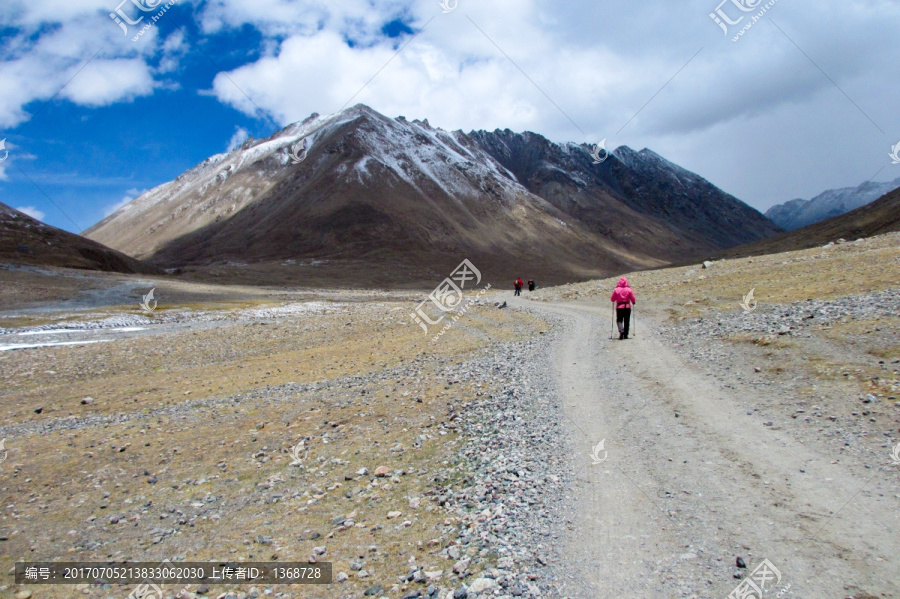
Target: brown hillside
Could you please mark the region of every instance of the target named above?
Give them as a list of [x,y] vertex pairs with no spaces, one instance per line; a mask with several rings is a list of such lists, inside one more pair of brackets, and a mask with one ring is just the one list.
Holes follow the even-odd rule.
[[40,222],[19,211],[0,203],[0,262],[38,266],[50,266],[127,273],[162,274],[161,269],[148,265],[99,243]]
[[773,237],[737,247],[720,253],[716,258],[733,258],[778,253],[816,247],[840,239],[853,240],[859,238],[864,238],[900,230],[900,189],[891,192],[872,203],[842,215],[789,232],[780,234]]

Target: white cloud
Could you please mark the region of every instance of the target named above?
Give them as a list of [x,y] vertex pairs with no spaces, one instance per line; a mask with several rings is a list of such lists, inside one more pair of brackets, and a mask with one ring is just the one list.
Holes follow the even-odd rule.
[[[533,130],[557,141],[595,142],[607,137],[609,146],[649,147],[711,179],[716,184],[759,207],[798,196],[811,196],[827,187],[857,185],[885,164],[884,149],[900,139],[900,115],[894,109],[900,90],[900,51],[895,39],[900,19],[900,5],[891,0],[821,0],[814,11],[804,4],[780,1],[735,44],[708,18],[719,0],[646,0],[638,4],[624,0],[556,2],[549,0],[459,0],[458,10],[442,15],[438,0],[244,0],[179,0],[206,36],[260,34],[257,58],[215,76],[211,93],[222,102],[257,117],[259,106],[283,126],[317,112],[332,113],[348,102],[363,102],[388,115],[427,119],[441,128]],[[107,16],[118,0],[7,0],[0,10],[0,23],[17,31],[0,50],[0,127],[9,127],[27,120],[24,105],[53,97],[100,45],[101,55],[63,90],[62,97],[83,105],[100,106],[133,99],[176,84],[179,61],[194,44],[177,32],[161,40],[155,27],[133,45]],[[386,39],[380,29],[398,16],[421,32],[395,57],[401,39]],[[879,178],[897,176],[890,166]]]
[[5,0],[3,9],[0,13],[0,23],[27,26],[37,26],[47,23],[65,23],[89,15],[103,15],[114,10],[119,0],[79,0],[75,2],[68,0]]
[[235,133],[232,136],[228,143],[227,147],[227,151],[231,151],[239,146],[250,137],[249,133],[245,128],[241,127],[236,127]]
[[136,97],[152,93],[154,82],[147,66],[142,59],[99,60],[95,59],[76,77],[66,86],[61,95],[79,104],[87,106],[103,106],[114,102],[129,101]]
[[[424,9],[426,2],[410,0],[380,0],[377,4],[377,10],[373,10],[374,3],[370,0],[306,0],[299,2],[292,0],[210,0],[203,7],[199,19],[208,34],[226,29],[239,29],[246,24],[251,24],[268,37],[302,34],[309,35],[321,30],[327,30],[358,34],[353,36],[354,40],[370,39],[387,22],[416,10],[416,5]],[[428,0],[428,4],[437,7],[439,2]]]
[[[66,3],[39,0],[35,2],[14,3],[13,9],[0,8],[0,26],[5,25],[15,32],[0,49],[0,127],[11,128],[28,120],[32,116],[23,108],[30,103],[46,101],[57,95],[78,104],[94,107],[132,100],[136,97],[150,94],[163,84],[154,80],[154,70],[148,62],[154,57],[176,55],[171,48],[161,48],[159,39],[135,43],[119,38],[120,29],[91,3],[76,11]],[[116,6],[103,3],[107,12]],[[166,63],[155,72],[166,72]],[[38,27],[37,18],[47,19]]]
[[[378,22],[363,16],[357,24],[349,17],[357,2],[305,3],[307,11],[281,0],[238,0],[209,5],[202,18],[211,27],[237,27],[239,23],[285,34],[285,40],[253,62],[216,76],[213,95],[248,114],[258,114],[258,105],[284,125],[315,113],[334,112],[358,93],[351,103],[366,103],[386,115],[425,119],[442,128],[532,130],[558,141],[594,142],[608,137],[608,146],[650,147],[705,176],[731,193],[763,208],[792,197],[813,195],[829,186],[858,185],[884,164],[884,136],[855,105],[854,101],[885,131],[900,137],[900,116],[892,109],[900,95],[900,82],[884,75],[900,70],[900,49],[893,40],[900,21],[900,6],[887,1],[825,1],[816,9],[781,1],[736,44],[729,40],[709,17],[717,2],[694,0],[677,3],[649,0],[638,9],[633,3],[553,3],[548,0],[500,0],[485,5],[460,0],[459,9],[443,16],[436,2],[408,2],[407,16],[421,32],[396,58],[397,40],[377,39]],[[282,17],[297,25],[292,31],[276,24]],[[367,42],[350,47],[345,40],[357,37]]]
[[6,171],[7,166],[11,165],[13,158],[20,159],[26,159],[30,160],[35,158],[32,154],[22,153],[21,148],[9,141],[6,137],[0,140],[0,181],[8,181],[9,177]]
[[6,162],[8,161],[11,147],[4,138],[0,143],[0,181],[8,181],[8,176],[5,170],[6,166]]
[[133,188],[126,192],[126,195],[119,201],[111,205],[104,209],[104,219],[125,206],[144,193],[148,191],[147,189],[140,190]]
[[46,215],[46,214],[33,206],[23,206],[17,207],[15,209],[39,221],[43,221]]

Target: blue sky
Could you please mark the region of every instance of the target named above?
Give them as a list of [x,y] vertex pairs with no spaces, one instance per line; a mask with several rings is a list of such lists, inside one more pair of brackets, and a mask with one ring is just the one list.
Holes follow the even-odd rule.
[[[1,201],[17,207],[31,207],[50,224],[75,232],[88,228],[125,199],[170,180],[215,153],[223,152],[238,129],[256,137],[268,136],[278,127],[274,121],[245,114],[205,93],[218,72],[258,59],[260,35],[250,27],[206,37],[191,28],[188,33],[200,41],[202,49],[186,49],[177,70],[160,77],[161,87],[149,94],[114,101],[102,106],[86,106],[67,100],[35,99],[22,107],[32,117],[4,133],[17,163],[6,169],[8,179],[0,182]],[[190,23],[189,8],[173,7],[173,16],[181,23]],[[159,22],[159,36],[172,36],[174,19]],[[0,38],[0,46],[14,39],[15,32],[7,29]],[[116,27],[105,15],[100,15],[98,25]],[[161,57],[148,59],[148,64],[158,67]]]
[[[791,0],[775,1],[757,23],[750,20],[767,4],[758,0],[685,0],[676,6],[665,0],[552,3],[548,0],[478,2],[426,0],[306,0],[179,0],[135,42],[130,40],[166,3],[159,0],[5,0],[0,10],[0,139],[6,138],[7,159],[0,162],[0,202],[30,210],[50,224],[75,232],[90,227],[123,201],[164,182],[250,136],[263,137],[314,112],[332,113],[348,103],[362,102],[387,115],[423,118],[445,129],[506,128],[539,132],[553,140],[649,147],[760,209],[796,197],[810,197],[825,189],[900,177],[888,154],[899,140],[900,50],[895,40],[900,20],[898,3],[878,0],[819,1],[814,9]],[[132,19],[145,18],[125,34],[109,15],[117,10]],[[726,33],[709,17],[717,11],[731,20],[743,19]],[[747,23],[753,23],[736,42],[731,39]]]

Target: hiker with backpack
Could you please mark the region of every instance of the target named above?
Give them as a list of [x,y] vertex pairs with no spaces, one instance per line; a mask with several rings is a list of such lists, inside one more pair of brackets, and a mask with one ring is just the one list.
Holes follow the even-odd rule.
[[528,286],[529,292],[533,292],[536,288],[536,284],[534,279],[530,279],[528,282]]
[[621,277],[616,288],[613,292],[610,299],[614,303],[616,312],[616,323],[620,334],[619,340],[628,339],[632,308],[636,301],[636,297],[633,290],[630,287],[626,278]]
[[521,291],[523,286],[523,282],[521,278],[516,278],[515,283],[514,281],[515,292],[515,296],[517,296],[521,295]]

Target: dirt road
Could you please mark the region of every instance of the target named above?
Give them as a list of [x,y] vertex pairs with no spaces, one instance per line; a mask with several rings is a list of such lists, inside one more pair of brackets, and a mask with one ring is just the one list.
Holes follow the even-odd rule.
[[[611,340],[609,306],[533,302],[509,297],[509,304],[564,318],[568,329],[555,351],[555,379],[579,454],[571,457],[579,482],[564,553],[571,559],[562,576],[568,580],[564,590],[569,597],[727,597],[737,585],[735,559],[741,555],[751,573],[766,558],[781,576],[770,577],[763,588],[770,597],[899,597],[900,529],[899,468],[882,465],[868,469],[838,463],[839,456],[824,454],[808,444],[799,430],[777,430],[746,416],[750,390],[723,387],[724,379],[713,364],[685,363],[672,346],[654,336],[656,317],[639,309],[637,339],[625,341]],[[604,442],[593,462],[592,447]]]

